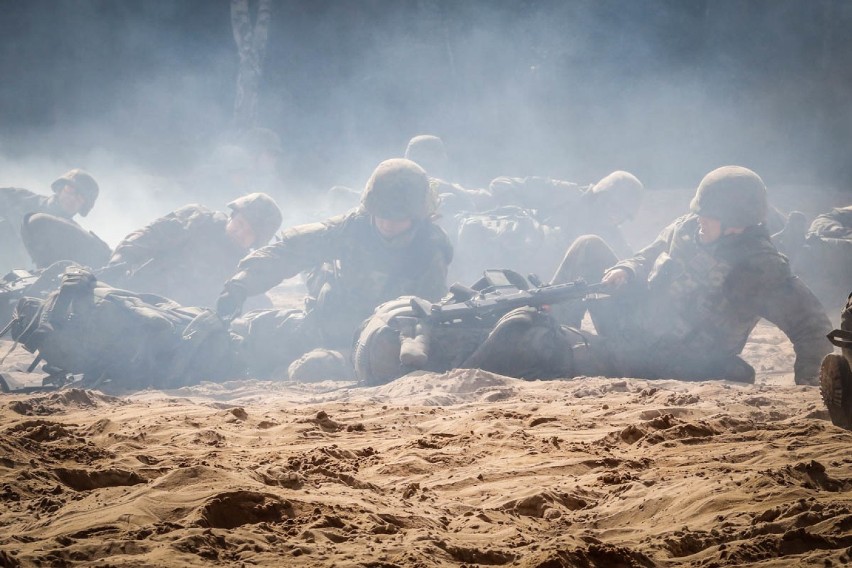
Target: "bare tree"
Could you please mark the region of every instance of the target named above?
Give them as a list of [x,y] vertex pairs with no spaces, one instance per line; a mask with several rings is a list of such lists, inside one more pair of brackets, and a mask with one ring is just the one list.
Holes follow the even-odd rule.
[[266,50],[271,13],[271,0],[259,0],[258,5],[256,23],[252,23],[249,0],[231,0],[231,22],[239,56],[239,67],[233,121],[233,126],[236,131],[247,129],[256,125],[259,87],[262,74],[262,65]]

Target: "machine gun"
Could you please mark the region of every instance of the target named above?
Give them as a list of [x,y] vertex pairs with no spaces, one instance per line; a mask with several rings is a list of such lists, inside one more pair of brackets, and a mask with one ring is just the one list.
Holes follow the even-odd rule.
[[483,278],[470,289],[455,283],[451,288],[451,296],[440,304],[433,304],[418,298],[411,298],[411,306],[415,316],[432,324],[440,324],[450,322],[486,321],[498,319],[513,309],[527,306],[539,308],[558,303],[575,300],[580,300],[604,290],[601,284],[589,285],[582,280],[561,284],[545,285],[533,277],[528,279],[513,271],[507,270],[486,270]]
[[489,329],[503,316],[516,308],[525,307],[544,309],[550,305],[564,302],[581,300],[605,290],[602,284],[587,285],[583,279],[563,284],[544,285],[536,277],[525,278],[517,272],[504,270],[486,270],[483,278],[469,288],[455,283],[451,288],[451,294],[439,304],[434,304],[418,298],[411,298],[410,304],[414,317],[397,316],[394,321],[400,336],[400,362],[410,368],[424,368],[428,360],[431,333],[436,327],[460,325],[475,328]]

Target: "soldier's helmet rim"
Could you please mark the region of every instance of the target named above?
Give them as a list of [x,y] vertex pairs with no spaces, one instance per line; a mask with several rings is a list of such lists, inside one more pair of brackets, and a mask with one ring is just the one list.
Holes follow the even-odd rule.
[[764,223],[768,209],[768,203],[766,186],[758,174],[743,166],[730,165],[720,167],[710,172],[702,179],[690,204],[690,210],[695,214],[720,220],[725,225],[731,227],[747,227]]
[[86,216],[92,209],[99,195],[99,185],[91,174],[84,170],[79,168],[75,168],[66,172],[51,183],[51,188],[54,193],[58,193],[64,186],[69,185],[75,189],[84,199],[84,204],[80,212],[81,216]]
[[282,212],[274,199],[265,193],[256,192],[239,197],[227,204],[233,212],[240,212],[251,224],[256,236],[255,245],[269,242],[280,227],[283,220]]
[[640,207],[644,194],[645,189],[643,184],[636,176],[629,172],[621,170],[616,170],[607,175],[592,186],[589,191],[595,199],[605,199],[608,206],[623,211],[627,217],[632,217]]
[[435,212],[436,200],[424,169],[413,161],[403,158],[393,158],[381,162],[373,172],[367,183],[361,198],[362,207],[372,216],[394,220],[427,218]]

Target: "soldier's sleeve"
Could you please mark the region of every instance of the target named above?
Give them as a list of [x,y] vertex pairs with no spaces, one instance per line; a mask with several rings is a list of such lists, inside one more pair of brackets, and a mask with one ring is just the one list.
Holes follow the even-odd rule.
[[632,274],[632,280],[635,282],[642,282],[647,281],[656,260],[660,254],[669,250],[677,230],[681,225],[684,218],[680,218],[665,228],[651,244],[642,249],[633,257],[618,262],[613,268],[624,268]]
[[199,218],[205,214],[205,209],[192,205],[183,207],[153,221],[144,227],[129,234],[117,245],[110,260],[111,264],[122,262],[133,264],[146,261],[180,247],[183,243],[191,237],[191,228],[199,222]]
[[43,197],[28,190],[20,188],[11,188],[0,188],[0,217],[5,218],[14,224],[19,224],[23,218],[27,213],[36,212],[40,211],[43,207],[42,202]]
[[838,237],[852,234],[852,206],[838,209],[833,209],[830,213],[822,214],[815,218],[810,227],[809,232],[820,237]]
[[456,183],[451,183],[438,178],[430,178],[430,184],[438,194],[449,193],[466,200],[470,205],[469,210],[483,210],[488,208],[491,204],[493,200],[493,196],[487,191],[483,189],[476,189],[466,188]]
[[759,260],[750,264],[730,285],[735,288],[734,296],[740,302],[756,306],[759,315],[777,326],[792,342],[796,356],[794,371],[797,382],[807,384],[811,378],[816,377],[823,357],[832,351],[832,347],[825,337],[831,330],[831,323],[818,299],[804,283],[792,273],[786,260],[781,255],[761,255]]
[[237,272],[227,284],[243,287],[249,295],[260,294],[272,288],[283,280],[328,261],[333,261],[339,256],[347,233],[347,225],[353,214],[335,217],[323,222],[311,223],[290,228],[284,231],[278,241],[254,251],[240,261]]

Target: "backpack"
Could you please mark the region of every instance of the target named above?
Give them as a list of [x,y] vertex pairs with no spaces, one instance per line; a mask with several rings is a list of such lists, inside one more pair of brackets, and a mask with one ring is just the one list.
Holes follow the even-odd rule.
[[44,299],[25,297],[18,301],[11,321],[7,327],[12,339],[37,356],[30,371],[43,359],[46,371],[54,375],[82,375],[82,386],[119,390],[143,389],[148,387],[171,388],[187,385],[204,379],[213,380],[237,376],[241,371],[236,341],[232,339],[226,325],[210,310],[181,306],[168,299],[151,294],[141,294],[114,288],[99,282],[91,272],[73,265],[61,276],[61,285]]

